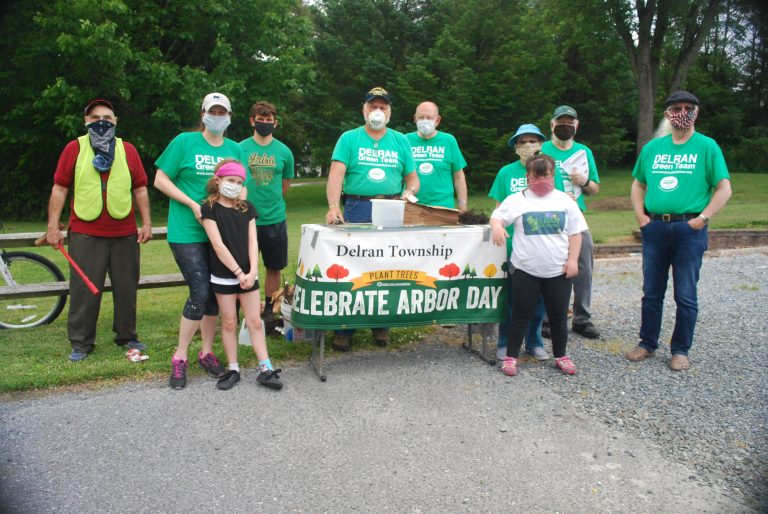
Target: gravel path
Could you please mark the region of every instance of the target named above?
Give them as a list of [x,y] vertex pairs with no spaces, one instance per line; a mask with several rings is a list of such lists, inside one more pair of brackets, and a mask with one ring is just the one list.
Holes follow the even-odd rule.
[[[593,300],[603,338],[594,342],[574,336],[568,349],[580,370],[576,377],[563,377],[545,365],[525,362],[519,377],[508,378],[456,347],[465,337],[463,329],[439,329],[411,349],[356,353],[327,361],[328,383],[320,383],[306,365],[285,370],[286,389],[277,393],[257,387],[253,370],[247,370],[242,383],[229,393],[215,390],[213,380],[194,376],[185,392],[175,392],[158,382],[128,384],[107,390],[87,390],[0,403],[0,511],[19,512],[320,512],[745,512],[768,509],[766,482],[768,472],[766,374],[759,364],[767,361],[768,249],[710,254],[703,265],[700,287],[700,318],[688,373],[667,370],[668,347],[644,364],[629,363],[620,355],[635,344],[639,324],[640,258],[606,259],[597,261]],[[669,337],[674,308],[671,300],[666,310],[664,336]]]
[[[593,289],[593,308],[596,324],[601,331],[601,340],[590,340],[573,333],[568,350],[580,370],[574,380],[560,380],[549,372],[548,366],[530,362],[522,367],[526,374],[608,424],[660,446],[664,455],[675,461],[692,466],[698,473],[689,477],[679,477],[723,486],[750,506],[768,512],[768,377],[764,366],[768,361],[768,248],[714,251],[704,260],[699,285],[699,319],[690,356],[691,371],[673,374],[667,367],[670,356],[668,343],[660,348],[655,357],[639,364],[628,361],[621,355],[636,345],[639,332],[642,270],[639,256],[596,260]],[[661,340],[668,342],[673,329],[675,304],[670,280],[665,306]]]

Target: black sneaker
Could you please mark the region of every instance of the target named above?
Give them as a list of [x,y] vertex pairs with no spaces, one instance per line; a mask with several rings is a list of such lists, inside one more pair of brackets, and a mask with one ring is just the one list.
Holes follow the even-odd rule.
[[542,324],[541,334],[543,338],[550,339],[551,339],[551,333],[550,326],[548,320],[545,319]]
[[178,390],[183,389],[186,385],[186,371],[189,361],[172,358],[172,372],[169,381],[169,385],[174,389]]
[[271,389],[280,390],[283,386],[283,385],[279,378],[278,373],[282,372],[282,368],[269,371],[263,371],[258,375],[257,380],[260,384]]
[[198,355],[198,362],[201,368],[203,369],[211,375],[216,378],[220,378],[224,375],[225,371],[214,354],[210,353],[203,356],[201,351]]
[[584,337],[592,339],[596,339],[600,337],[600,333],[596,327],[590,322],[583,324],[572,324],[572,331],[583,336]]
[[240,381],[240,375],[239,371],[229,370],[224,375],[224,376],[217,381],[216,387],[221,390],[228,390],[232,388],[236,383]]

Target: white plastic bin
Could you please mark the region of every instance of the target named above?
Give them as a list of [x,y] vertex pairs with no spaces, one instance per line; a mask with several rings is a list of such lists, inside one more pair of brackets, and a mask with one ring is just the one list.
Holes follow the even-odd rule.
[[405,204],[405,200],[389,199],[371,199],[372,207],[372,224],[377,226],[386,227],[399,227],[403,226]]

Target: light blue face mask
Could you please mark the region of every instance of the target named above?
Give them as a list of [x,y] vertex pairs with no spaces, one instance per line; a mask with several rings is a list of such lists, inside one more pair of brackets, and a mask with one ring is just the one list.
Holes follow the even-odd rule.
[[203,117],[203,123],[209,132],[215,135],[221,135],[227,129],[231,122],[231,119],[229,115],[214,115],[206,112]]

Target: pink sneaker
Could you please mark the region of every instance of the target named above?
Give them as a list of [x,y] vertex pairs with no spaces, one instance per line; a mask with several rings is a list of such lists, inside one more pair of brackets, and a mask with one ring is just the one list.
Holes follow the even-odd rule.
[[570,357],[566,355],[560,358],[555,358],[555,367],[561,370],[564,374],[571,375],[576,375],[576,367]]
[[501,370],[505,375],[510,376],[516,376],[518,372],[517,363],[517,359],[510,357],[505,357],[502,363]]

